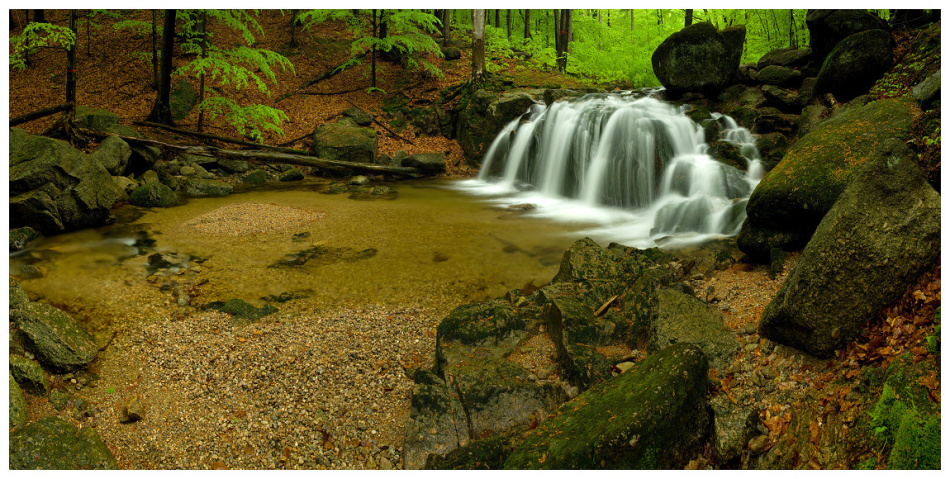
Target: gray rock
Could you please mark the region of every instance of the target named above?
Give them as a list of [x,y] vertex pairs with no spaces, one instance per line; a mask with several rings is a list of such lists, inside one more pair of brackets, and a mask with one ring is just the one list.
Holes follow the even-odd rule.
[[244,173],[250,171],[250,163],[243,160],[239,160],[223,158],[217,160],[217,164],[222,168],[232,173]]
[[11,311],[10,316],[16,326],[25,347],[33,353],[40,362],[55,372],[70,372],[85,367],[95,358],[98,349],[92,337],[68,314],[48,304],[31,302]]
[[929,76],[922,82],[912,88],[912,94],[914,99],[918,101],[924,109],[930,109],[934,104],[940,100],[941,86],[940,78],[941,74],[939,70]]
[[771,51],[762,56],[757,63],[756,67],[761,70],[773,65],[788,67],[799,67],[803,66],[811,59],[812,53],[811,48],[785,48]]
[[753,409],[737,405],[726,399],[724,394],[720,394],[710,401],[714,418],[714,429],[713,446],[715,454],[720,463],[725,463],[733,460],[741,456],[742,451],[750,439],[758,434],[757,426],[760,422],[758,412]]
[[419,153],[411,155],[402,160],[401,166],[415,168],[425,173],[434,174],[444,173],[446,169],[445,157],[444,153],[438,152],[434,153]]
[[41,366],[37,362],[12,353],[9,357],[10,370],[20,387],[36,395],[45,396],[49,394],[50,388],[49,383]]
[[75,114],[75,122],[78,127],[97,131],[111,133],[127,136],[142,138],[143,136],[128,126],[119,124],[119,116],[106,110],[85,106],[77,106]]
[[332,123],[328,123],[320,126],[315,129],[313,136],[312,154],[320,158],[367,163],[374,163],[378,150],[378,141],[375,130],[371,128],[355,127]]
[[214,180],[191,178],[185,181],[184,190],[185,195],[189,197],[220,196],[226,196],[232,193],[233,189],[233,185],[218,180]]
[[940,196],[929,184],[913,160],[914,154],[899,140],[888,140],[859,170],[819,225],[794,268],[775,297],[765,310],[759,325],[759,333],[768,339],[803,350],[819,357],[827,357],[859,334],[862,325],[881,309],[899,298],[910,284],[940,256]]
[[652,55],[652,64],[655,75],[667,90],[668,94],[675,98],[687,92],[699,92],[713,98],[725,87],[733,83],[739,67],[745,33],[745,26],[733,27],[720,31],[710,23],[704,22],[691,25],[671,35],[659,45]]
[[670,289],[662,289],[657,292],[659,299],[659,313],[656,323],[656,332],[651,342],[651,350],[660,350],[677,343],[684,342],[692,343],[703,350],[712,368],[720,369],[729,364],[739,351],[740,346],[734,334],[725,327],[722,313],[708,304],[692,296]]
[[100,164],[112,175],[122,175],[125,171],[132,153],[132,150],[126,142],[116,136],[107,136],[90,155],[90,158]]
[[283,182],[294,181],[299,181],[304,179],[305,177],[303,173],[300,169],[296,168],[291,168],[282,175],[279,180]]
[[257,169],[245,175],[242,179],[242,182],[250,184],[262,184],[266,183],[267,178],[265,173],[262,169]]
[[142,185],[134,189],[130,195],[131,202],[136,206],[145,207],[170,207],[176,204],[178,199],[176,193],[169,187],[156,181],[147,181]]
[[107,446],[99,437],[95,429],[90,427],[79,429],[59,417],[47,417],[11,433],[9,437],[9,468],[15,470],[87,470],[118,469],[118,463]]
[[15,378],[11,370],[9,373],[9,402],[8,406],[9,414],[9,428],[12,429],[22,428],[27,423],[27,412],[26,399]]
[[410,416],[405,427],[405,439],[403,449],[405,469],[420,469],[424,467],[429,454],[445,454],[469,443],[472,439],[469,434],[468,422],[464,410],[457,393],[452,386],[431,372],[421,370],[416,373],[410,406]]

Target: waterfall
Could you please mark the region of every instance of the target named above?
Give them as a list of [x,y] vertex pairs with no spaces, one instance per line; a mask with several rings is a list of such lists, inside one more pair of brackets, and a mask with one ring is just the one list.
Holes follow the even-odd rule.
[[574,100],[557,102],[549,106],[533,105],[525,114],[506,125],[488,148],[477,179],[460,182],[459,188],[474,194],[489,195],[499,204],[534,203],[537,207],[531,214],[558,220],[591,224],[591,233],[639,247],[654,246],[659,240],[689,242],[737,235],[745,216],[745,205],[752,190],[764,173],[751,133],[726,115],[714,113],[708,122],[719,122],[719,141],[733,145],[746,163],[744,171],[710,157],[703,128],[685,115],[686,106],[674,106],[651,97],[628,94],[591,94]]

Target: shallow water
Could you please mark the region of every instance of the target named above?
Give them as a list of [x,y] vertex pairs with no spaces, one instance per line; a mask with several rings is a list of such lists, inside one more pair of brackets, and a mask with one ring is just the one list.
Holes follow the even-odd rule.
[[[515,210],[500,208],[446,186],[454,180],[424,180],[389,184],[397,193],[395,199],[355,200],[344,194],[322,194],[327,182],[315,180],[289,187],[250,190],[225,197],[192,199],[175,207],[148,209],[125,206],[116,211],[119,221],[114,225],[48,237],[10,258],[11,274],[18,274],[27,262],[45,270],[45,277],[19,280],[26,290],[40,294],[50,302],[80,309],[85,305],[108,302],[121,310],[123,302],[150,301],[140,297],[148,276],[147,256],[156,251],[188,254],[200,261],[202,302],[226,301],[236,297],[261,306],[263,296],[302,291],[314,308],[369,304],[418,305],[443,312],[469,301],[498,297],[510,289],[544,285],[555,275],[564,250],[581,235],[575,232],[592,226],[584,223],[566,224],[530,217]],[[207,234],[185,223],[231,203],[265,203],[325,212],[323,219],[265,234],[229,236]],[[331,258],[317,258],[297,267],[270,267],[277,262],[314,245],[341,253],[334,263]],[[302,232],[310,235],[295,240]]]

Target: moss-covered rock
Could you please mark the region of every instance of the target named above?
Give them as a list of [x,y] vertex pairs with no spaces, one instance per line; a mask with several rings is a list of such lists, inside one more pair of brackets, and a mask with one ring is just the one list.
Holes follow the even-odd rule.
[[410,405],[410,415],[405,428],[405,438],[403,452],[405,469],[422,469],[426,464],[427,457],[431,454],[439,455],[448,453],[470,442],[468,421],[464,409],[452,384],[447,384],[443,379],[428,371],[422,370],[416,373]]
[[523,337],[526,325],[524,320],[508,302],[496,299],[488,301],[472,303],[460,306],[447,315],[437,327],[437,357],[439,345],[456,342],[469,346],[512,346]]
[[349,126],[337,123],[327,123],[316,128],[313,135],[313,144],[311,152],[317,157],[335,160],[369,163],[375,162],[378,151],[378,140],[374,129],[355,126]]
[[651,350],[660,350],[674,343],[688,342],[700,347],[709,359],[710,367],[718,369],[728,365],[739,351],[740,346],[735,334],[725,327],[723,315],[719,310],[696,298],[681,292],[669,289],[658,290],[659,306],[654,335],[651,339]]
[[29,303],[29,298],[27,294],[15,279],[9,277],[9,309],[13,310]]
[[293,181],[297,181],[304,180],[305,176],[302,171],[298,168],[291,168],[282,175],[279,180],[284,182]]
[[165,185],[156,181],[152,181],[144,184],[134,189],[130,195],[131,202],[136,206],[147,207],[170,207],[176,204],[178,199],[176,194],[172,189]]
[[50,389],[49,383],[42,368],[37,362],[15,354],[10,354],[9,359],[10,369],[17,383],[22,388],[36,395],[45,396],[49,393]]
[[24,427],[27,421],[27,409],[25,397],[14,376],[12,370],[9,373],[9,400],[8,404],[9,420],[9,428],[14,429]]
[[509,457],[503,466],[507,469],[657,469],[681,467],[701,449],[710,420],[706,398],[708,363],[702,351],[688,343],[679,343],[652,355],[629,371],[600,384],[561,406],[556,413],[540,424]]
[[737,239],[740,249],[752,258],[762,261],[767,261],[770,247],[779,247],[790,251],[802,244],[762,243],[756,230],[765,229],[788,232],[793,238],[810,237],[815,228],[837,199],[855,172],[885,140],[893,138],[902,139],[908,134],[913,120],[915,105],[912,99],[905,97],[896,99],[878,101],[850,109],[847,113],[826,120],[795,144],[778,164],[763,179],[751,194],[747,208],[747,224]]
[[118,463],[107,446],[99,437],[94,428],[89,427],[78,429],[66,421],[57,417],[48,417],[10,433],[9,456],[9,467],[14,470],[63,470],[118,469]]
[[816,94],[832,93],[840,102],[848,101],[866,91],[892,67],[893,43],[889,32],[881,29],[860,32],[847,37],[835,46],[825,60],[818,74],[815,88]]
[[477,440],[444,455],[431,455],[426,462],[425,469],[457,470],[493,470],[500,469],[511,452],[511,448],[501,436],[492,436],[488,438]]
[[652,55],[652,64],[655,75],[672,97],[677,97],[687,92],[700,92],[714,98],[724,87],[732,84],[738,70],[746,27],[734,27],[720,31],[708,21],[691,25],[671,35],[658,46]]
[[26,226],[24,227],[17,228],[9,230],[9,244],[10,252],[14,252],[19,251],[25,248],[29,242],[42,236],[33,228]]
[[819,357],[828,357],[860,333],[862,325],[881,309],[897,300],[921,273],[936,262],[940,254],[940,196],[929,184],[915,163],[913,154],[900,140],[889,140],[859,170],[818,227],[789,276],[764,312],[759,324],[759,331],[765,337],[808,352]]
[[252,171],[246,175],[242,178],[242,182],[250,184],[261,184],[265,183],[267,178],[265,173],[262,169],[257,169]]
[[32,302],[10,311],[10,318],[15,324],[25,347],[32,352],[39,361],[55,372],[71,372],[86,366],[95,358],[98,348],[93,339],[70,315],[48,304]]
[[185,195],[189,197],[222,196],[226,196],[232,193],[233,189],[233,185],[219,180],[212,180],[196,178],[190,178],[185,181],[184,190]]

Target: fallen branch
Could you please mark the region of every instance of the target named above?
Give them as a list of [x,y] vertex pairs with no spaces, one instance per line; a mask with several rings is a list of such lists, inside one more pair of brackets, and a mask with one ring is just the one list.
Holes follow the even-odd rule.
[[11,127],[60,112],[68,110],[71,106],[68,102],[51,107],[49,107],[38,110],[10,119],[10,123],[9,126]]
[[299,154],[306,155],[307,151],[287,148],[251,142],[210,134],[184,129],[147,121],[137,121],[133,124],[164,129],[173,132],[201,138],[211,139],[228,143],[236,144],[258,148],[263,148],[290,154]]
[[300,93],[306,95],[319,96],[331,96],[354,92],[363,90],[362,86],[354,89],[332,92],[302,92]]
[[[377,120],[371,114],[372,121],[384,129],[392,135],[414,146],[416,145],[411,141],[399,135]],[[350,100],[346,98],[346,101],[358,109],[363,110]]]
[[274,103],[277,103],[296,94],[305,88],[312,86],[345,70],[348,63],[364,56],[368,53],[368,51],[356,57],[350,58],[332,67],[328,70],[313,79],[303,83],[303,84],[293,91],[285,94],[278,98]]
[[114,134],[83,130],[83,133],[99,137],[114,135],[126,141],[159,147],[168,150],[200,156],[251,161],[276,164],[292,164],[348,172],[359,171],[380,174],[387,174],[411,177],[420,177],[424,175],[414,168],[406,167],[397,167],[319,158],[303,155],[257,150],[229,150],[205,146],[184,146],[159,141]]

